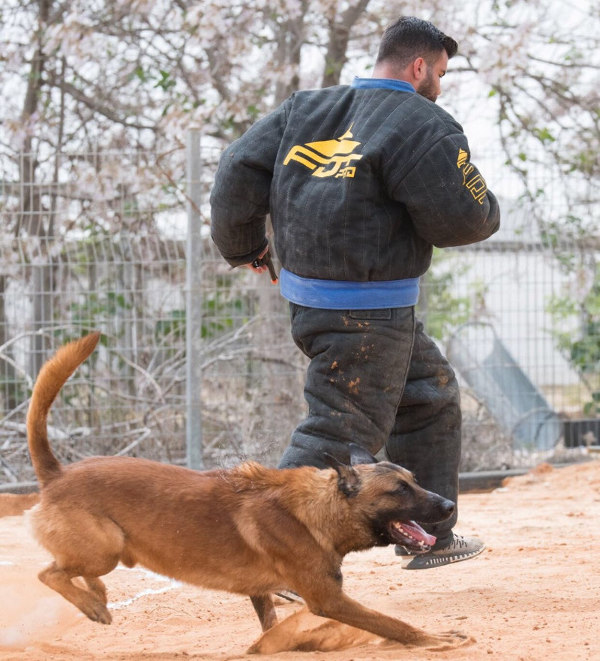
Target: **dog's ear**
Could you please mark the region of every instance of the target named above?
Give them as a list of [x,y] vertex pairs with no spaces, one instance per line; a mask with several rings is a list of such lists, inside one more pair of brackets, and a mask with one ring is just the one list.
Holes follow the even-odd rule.
[[335,457],[327,453],[323,453],[323,458],[326,463],[338,473],[338,488],[345,496],[350,497],[354,496],[360,491],[360,478],[357,471],[352,466],[342,463]]
[[350,442],[348,446],[350,457],[350,464],[353,466],[363,464],[367,464],[378,463],[378,459],[362,446],[356,443]]

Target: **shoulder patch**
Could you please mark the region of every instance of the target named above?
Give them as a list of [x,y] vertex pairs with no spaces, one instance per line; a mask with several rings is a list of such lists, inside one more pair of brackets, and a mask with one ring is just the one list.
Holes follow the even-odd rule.
[[487,186],[485,181],[473,165],[469,161],[469,155],[467,151],[459,148],[457,159],[457,168],[462,170],[463,176],[463,184],[471,193],[474,199],[481,205],[487,192]]

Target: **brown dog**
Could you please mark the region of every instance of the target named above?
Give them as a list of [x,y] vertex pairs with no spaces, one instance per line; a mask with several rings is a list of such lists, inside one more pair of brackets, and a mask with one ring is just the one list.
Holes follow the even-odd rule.
[[[62,347],[42,368],[34,388],[27,421],[30,454],[41,488],[41,500],[31,514],[35,536],[53,556],[55,561],[38,575],[41,581],[64,596],[92,620],[107,624],[111,622],[104,583],[98,578],[112,571],[119,561],[130,568],[139,562],[150,570],[185,582],[250,596],[264,631],[277,623],[271,593],[284,587],[300,594],[312,612],[409,645],[434,645],[458,643],[465,638],[457,634],[430,635],[403,622],[368,609],[346,596],[342,589],[341,563],[347,552],[396,543],[424,552],[435,540],[411,520],[435,522],[449,517],[455,504],[418,486],[408,471],[386,462],[321,470],[310,467],[283,470],[267,469],[251,461],[231,470],[201,472],[129,457],[95,457],[62,467],[50,450],[47,434],[47,413],[60,388],[83,360],[93,351],[100,336],[97,332]],[[73,577],[83,577],[87,590],[72,583]]]

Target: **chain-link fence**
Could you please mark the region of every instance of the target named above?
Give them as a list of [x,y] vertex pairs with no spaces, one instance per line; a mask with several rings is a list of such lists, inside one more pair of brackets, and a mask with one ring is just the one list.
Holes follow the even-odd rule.
[[[50,441],[60,459],[67,462],[92,454],[129,454],[202,467],[233,463],[249,457],[274,466],[304,410],[302,387],[306,362],[289,337],[287,305],[267,278],[244,269],[230,270],[216,252],[209,237],[207,199],[219,150],[200,144],[192,132],[186,149],[160,155],[145,152],[72,154],[46,160],[26,154],[0,172],[0,464],[0,482],[24,481],[33,477],[28,458],[24,423],[29,394],[40,365],[58,345],[93,328],[104,332],[101,346],[65,387],[51,414]],[[419,310],[429,330],[456,365],[463,387],[465,446],[464,469],[488,469],[532,463],[567,436],[569,446],[593,438],[597,416],[590,404],[596,396],[598,368],[592,351],[577,364],[565,334],[575,339],[584,327],[588,343],[599,345],[600,339],[582,317],[586,297],[595,285],[597,252],[588,246],[569,246],[581,268],[560,270],[560,259],[547,241],[523,224],[524,207],[504,203],[503,234],[479,246],[441,252],[424,280]],[[572,302],[570,289],[585,270],[587,290],[576,293],[581,303],[574,316],[560,315],[560,304]],[[575,436],[563,418],[589,422]]]

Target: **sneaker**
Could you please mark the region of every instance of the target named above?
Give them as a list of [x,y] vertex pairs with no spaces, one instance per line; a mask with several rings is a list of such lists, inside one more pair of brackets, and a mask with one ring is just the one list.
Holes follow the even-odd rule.
[[[453,533],[451,540],[442,540],[435,544],[431,551],[422,554],[416,555],[402,567],[404,569],[426,569],[445,565],[469,559],[479,555],[485,548],[485,543],[475,537],[464,537]],[[400,546],[396,546],[395,551],[396,555],[403,556],[408,556],[413,555]]]

